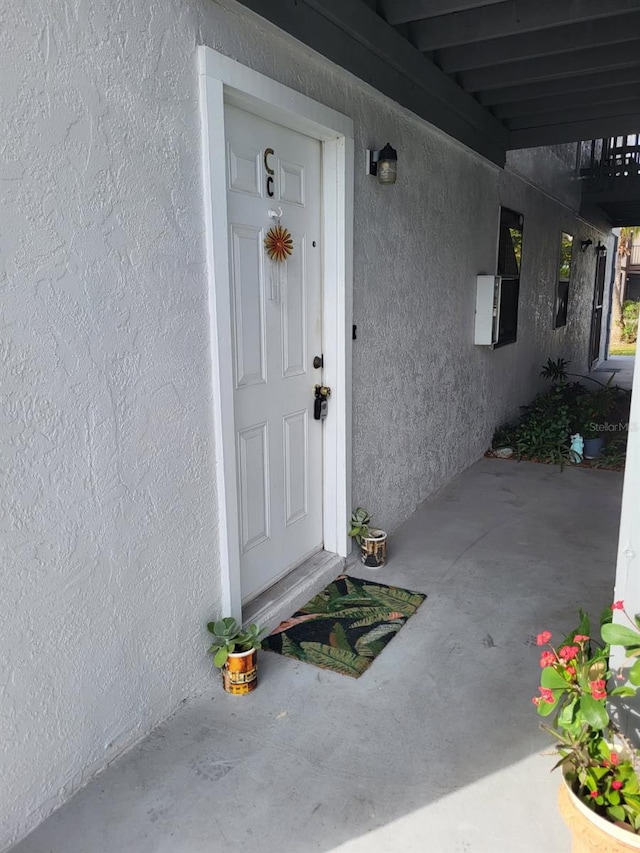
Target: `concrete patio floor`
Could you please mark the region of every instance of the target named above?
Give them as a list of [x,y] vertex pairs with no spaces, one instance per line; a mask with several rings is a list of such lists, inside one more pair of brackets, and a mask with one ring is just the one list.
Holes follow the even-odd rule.
[[116,762],[12,850],[17,853],[304,853],[308,851],[458,853],[568,853],[571,841],[555,807],[559,777],[549,772],[554,760],[530,699],[537,691],[539,668],[535,634],[546,628],[559,635],[575,626],[580,605],[595,616],[612,600],[622,481],[621,473],[482,459],[390,536],[390,559],[384,570],[374,573],[355,562],[348,571],[427,593],[428,599],[358,681],[268,652],[261,655],[261,684],[249,697],[227,696],[214,676],[206,693],[185,703],[177,713]]
[[610,356],[609,358],[601,362],[591,374],[596,380],[606,383],[613,374],[612,383],[628,390],[632,389],[633,376],[635,361],[635,356]]

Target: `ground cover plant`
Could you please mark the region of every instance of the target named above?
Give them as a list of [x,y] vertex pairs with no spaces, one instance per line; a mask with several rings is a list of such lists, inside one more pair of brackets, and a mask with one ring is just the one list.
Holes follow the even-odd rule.
[[637,342],[638,326],[640,311],[640,302],[632,301],[625,301],[623,307],[622,328],[621,335],[622,341],[628,344],[633,344]]
[[609,356],[632,356],[636,354],[636,343],[619,343],[615,344],[611,344],[609,350]]
[[495,432],[492,443],[492,451],[505,447],[511,447],[516,458],[563,465],[577,462],[571,451],[571,436],[578,433],[584,438],[604,437],[606,443],[603,452],[598,459],[581,463],[595,467],[621,469],[624,465],[630,402],[630,393],[609,381],[604,383],[582,375],[568,372],[570,362],[563,359],[549,359],[539,374],[550,381],[551,387],[538,394],[531,403],[521,407],[521,413],[517,418],[500,426]]

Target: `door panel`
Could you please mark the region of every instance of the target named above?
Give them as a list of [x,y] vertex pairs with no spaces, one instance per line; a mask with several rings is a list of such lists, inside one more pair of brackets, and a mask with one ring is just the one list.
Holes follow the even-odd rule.
[[285,525],[290,525],[307,515],[308,507],[308,492],[307,473],[309,464],[308,455],[308,412],[305,410],[285,416],[283,423],[284,432],[283,436],[284,448],[285,482]]
[[247,226],[231,225],[231,279],[234,326],[236,388],[248,385],[266,382],[264,304],[261,277],[262,230]]
[[282,286],[281,298],[282,310],[282,361],[284,378],[305,374],[307,347],[307,282],[304,272],[306,263],[305,238],[293,232],[292,236],[294,241],[294,252],[287,262],[281,276]]
[[292,163],[286,163],[280,160],[280,199],[297,205],[304,206],[305,202],[304,197],[304,168],[298,164]]
[[269,501],[268,426],[263,423],[238,432],[238,449],[239,495],[241,506],[241,552],[245,552],[269,539]]
[[229,188],[237,192],[243,192],[260,198],[261,172],[261,152],[256,148],[245,143],[238,139],[232,143],[228,142],[227,147],[228,181]]
[[[236,431],[242,598],[244,603],[260,593],[322,546],[322,422],[313,420],[313,384],[322,382],[321,372],[313,369],[313,356],[322,353],[320,222],[321,186],[321,143],[229,105],[224,109],[227,140],[228,207],[235,390],[234,395],[234,418]],[[264,238],[276,221],[268,213],[282,208],[281,224],[293,234],[293,253],[283,264],[271,261],[264,250]]]

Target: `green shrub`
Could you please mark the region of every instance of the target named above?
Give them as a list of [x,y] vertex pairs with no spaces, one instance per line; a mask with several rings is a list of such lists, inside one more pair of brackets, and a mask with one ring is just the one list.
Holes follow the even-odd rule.
[[621,336],[623,341],[627,343],[634,343],[637,341],[639,317],[640,313],[640,302],[626,301],[623,306],[622,329]]
[[549,392],[538,394],[532,403],[522,408],[523,413],[516,432],[515,451],[518,458],[536,458],[542,461],[561,461],[563,449],[569,450],[570,409],[564,397],[564,387],[555,385]]
[[[537,395],[531,403],[522,407],[519,419],[501,425],[495,432],[492,443],[492,449],[508,446],[513,447],[517,459],[530,459],[563,465],[571,460],[570,437],[572,433],[580,433],[584,439],[598,435],[607,421],[627,423],[629,415],[629,393],[610,383],[596,383],[597,387],[587,387],[579,381],[569,382],[566,377],[580,375],[568,373],[567,369],[569,362],[561,358],[555,362],[549,359],[540,374],[553,382],[550,389]],[[619,464],[620,452],[611,450],[614,464]]]
[[604,448],[601,454],[598,458],[591,460],[592,467],[615,467],[619,468],[624,466],[626,459],[626,439],[621,439],[610,443]]

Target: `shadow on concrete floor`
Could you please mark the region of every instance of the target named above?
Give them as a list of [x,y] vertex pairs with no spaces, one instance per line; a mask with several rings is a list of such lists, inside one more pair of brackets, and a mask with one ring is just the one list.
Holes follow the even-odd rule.
[[495,853],[568,853],[571,843],[554,804],[559,778],[551,773],[550,741],[541,731],[530,699],[537,691],[539,668],[535,634],[546,628],[559,635],[573,627],[581,605],[595,616],[612,600],[622,481],[621,473],[555,467],[483,458],[391,535],[389,565],[375,574],[354,563],[348,571],[428,593],[424,604],[358,681],[271,653],[262,653],[260,687],[248,697],[227,696],[214,678],[209,692],[186,703],[177,713],[91,783],[19,845],[13,853],[299,853],[318,851],[401,853],[408,851]]

